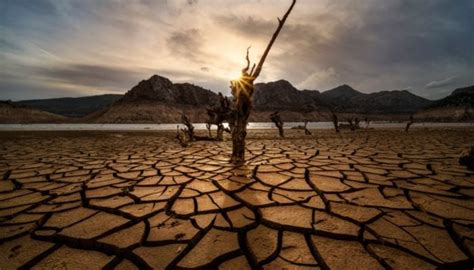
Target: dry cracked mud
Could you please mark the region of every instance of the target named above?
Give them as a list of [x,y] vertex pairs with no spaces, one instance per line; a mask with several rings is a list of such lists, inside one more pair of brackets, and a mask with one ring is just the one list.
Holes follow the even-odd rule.
[[332,131],[314,131],[311,137],[300,136],[300,131],[287,131],[287,139],[277,139],[276,131],[250,131],[248,143],[247,163],[239,168],[228,164],[231,142],[196,142],[187,148],[180,147],[173,138],[173,134],[164,132],[0,132],[0,269],[13,269],[237,269],[421,269],[471,267],[474,251],[474,174],[457,163],[458,155],[474,143],[474,129],[414,129],[408,133],[398,130],[373,130],[336,134]]

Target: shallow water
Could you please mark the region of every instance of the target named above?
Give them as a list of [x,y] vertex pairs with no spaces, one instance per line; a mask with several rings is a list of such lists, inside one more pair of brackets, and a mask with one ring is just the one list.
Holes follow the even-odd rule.
[[[69,123],[65,124],[0,124],[0,131],[45,131],[50,130],[55,131],[74,130],[128,130],[132,131],[151,130],[175,130],[178,126],[183,128],[182,124],[105,124],[74,124]],[[474,123],[414,123],[411,127],[474,127]],[[405,128],[406,123],[384,122],[370,122],[370,128]],[[251,129],[271,129],[276,128],[274,124],[270,122],[250,122],[248,128]],[[308,122],[308,129],[333,129],[333,123],[331,122]],[[287,129],[303,125],[303,122],[284,122],[284,128]],[[199,130],[206,129],[206,123],[194,123],[195,128]],[[360,126],[365,127],[366,126],[365,122],[361,122]],[[217,129],[214,125],[212,129]]]

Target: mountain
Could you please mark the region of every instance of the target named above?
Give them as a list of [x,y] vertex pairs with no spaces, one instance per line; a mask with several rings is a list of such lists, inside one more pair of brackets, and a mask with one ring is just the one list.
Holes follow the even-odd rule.
[[62,122],[68,119],[62,116],[39,110],[22,105],[9,101],[0,101],[0,123],[51,123]]
[[314,111],[326,114],[332,110],[337,113],[356,114],[364,114],[403,115],[412,114],[430,103],[431,101],[415,95],[406,90],[384,91],[368,94],[362,93],[354,89],[348,85],[342,85],[333,89],[323,92],[307,90],[300,91],[286,81],[282,80],[276,82],[255,84],[254,107],[256,111],[274,111],[279,110],[283,111],[304,112],[308,113]]
[[297,111],[312,111],[320,109],[326,105],[321,100],[319,91],[308,91],[310,90],[301,91],[297,89],[286,80],[279,80],[279,81],[267,83],[261,83],[255,84],[255,89],[253,97],[253,105],[256,110],[263,111],[267,110],[272,111],[280,111],[284,110]]
[[322,100],[328,104],[333,105],[331,104],[337,105],[338,103],[340,104],[344,104],[350,102],[351,102],[352,99],[365,96],[366,95],[354,89],[348,85],[344,84],[333,89],[325,91],[321,95]]
[[118,102],[131,102],[147,100],[148,101],[157,101],[169,104],[177,104],[197,106],[204,106],[213,102],[217,101],[217,94],[209,90],[187,83],[179,83],[173,84],[169,79],[156,75],[154,75],[147,80],[144,80],[127,92],[122,99],[118,100]]
[[206,107],[215,103],[219,100],[217,94],[204,88],[187,83],[172,83],[169,79],[156,75],[154,75],[148,79],[140,82],[122,97],[110,106],[92,114],[86,117],[85,120],[93,122],[116,123],[175,123],[179,122],[183,112],[187,114],[193,122],[205,122],[207,118]]
[[123,95],[106,94],[106,95],[89,96],[85,97],[71,98],[55,98],[51,99],[29,100],[19,101],[15,103],[22,105],[52,113],[69,117],[82,117],[94,112],[102,109],[108,106],[116,101],[122,97]]
[[470,121],[474,120],[474,85],[468,87],[456,89],[448,96],[442,99],[433,102],[424,108],[415,115],[415,117],[421,119],[425,120],[438,121]]
[[345,113],[376,114],[412,114],[431,103],[431,101],[415,95],[406,90],[382,91],[368,94],[362,93],[354,89],[347,85],[343,85],[321,93],[322,100],[336,112]]
[[[332,112],[337,113],[341,121],[355,117],[361,119],[367,117],[373,120],[404,120],[416,113],[415,117],[422,120],[453,121],[472,119],[474,98],[473,86],[457,89],[449,96],[441,100],[431,101],[415,95],[406,90],[382,91],[368,94],[360,92],[345,84],[323,92],[312,90],[299,90],[286,80],[280,80],[273,82],[256,84],[253,99],[254,110],[250,117],[250,121],[269,121],[269,115],[275,111],[280,111],[283,121],[330,121]],[[154,75],[148,79],[140,82],[123,95],[106,95],[75,98],[66,98],[39,100],[27,100],[16,103],[10,102],[2,102],[2,122],[11,122],[39,122],[58,121],[104,123],[173,123],[180,122],[182,113],[186,113],[193,122],[205,122],[207,118],[206,108],[217,103],[218,97],[216,93],[190,83],[174,83],[165,77]],[[23,119],[18,115],[20,111],[26,115]],[[61,117],[55,113],[74,118]]]
[[463,88],[459,88],[455,90],[448,96],[442,99],[433,102],[433,103],[426,107],[427,109],[431,108],[452,107],[474,107],[474,85],[467,87]]

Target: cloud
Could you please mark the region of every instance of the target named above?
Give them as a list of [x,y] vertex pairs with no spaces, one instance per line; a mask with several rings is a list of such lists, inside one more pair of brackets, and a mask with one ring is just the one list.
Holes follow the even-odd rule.
[[201,58],[203,57],[203,53],[201,49],[204,45],[204,39],[199,30],[194,28],[182,31],[178,31],[172,32],[170,36],[167,40],[167,44],[168,48],[174,57],[187,59],[191,61],[197,62],[201,62]]
[[457,78],[456,76],[453,76],[442,80],[436,81],[432,81],[425,85],[425,88],[428,89],[433,88],[437,88],[441,87],[448,86],[454,83]]
[[149,70],[139,70],[128,68],[96,65],[84,64],[69,64],[69,65],[38,67],[33,68],[36,75],[51,80],[75,85],[79,85],[95,87],[101,87],[120,88],[134,81],[141,79],[145,75],[151,71]]
[[[165,1],[137,0],[120,1],[70,0],[55,1],[49,0],[1,1],[0,32],[0,99],[7,95],[14,98],[15,93],[43,93],[44,97],[69,92],[73,95],[86,95],[100,91],[126,91],[140,80],[158,72],[174,81],[187,81],[217,91],[228,90],[228,80],[236,76],[244,64],[245,49],[251,44],[251,60],[257,61],[277,26],[277,18],[287,9],[290,1],[264,0],[252,1],[230,0],[223,1],[169,0]],[[455,5],[451,0],[388,1],[370,0],[351,1],[341,0],[299,0],[268,57],[258,81],[288,80],[300,87],[324,90],[346,83],[363,92],[397,89],[410,85],[414,92],[429,98],[438,98],[446,95],[455,88],[473,84],[474,64],[473,5],[471,0],[458,0]],[[443,78],[447,74],[457,74],[449,84],[426,87],[434,78]]]
[[196,5],[198,2],[198,0],[186,0],[186,3],[191,6],[194,5]]
[[328,89],[336,84],[341,82],[338,82],[338,75],[333,67],[329,67],[329,68],[318,71],[313,73],[301,82],[296,85],[300,89],[308,89],[315,90],[316,85],[320,86],[322,90],[324,90]]

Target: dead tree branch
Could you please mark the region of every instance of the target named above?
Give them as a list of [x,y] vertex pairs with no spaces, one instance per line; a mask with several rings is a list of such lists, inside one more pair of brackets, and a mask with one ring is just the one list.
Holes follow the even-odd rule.
[[409,120],[406,125],[405,130],[407,132],[408,132],[410,127],[413,123],[414,121],[413,116],[410,116]]
[[287,18],[291,12],[297,0],[293,0],[291,5],[281,20],[278,17],[278,26],[271,39],[260,60],[254,72],[254,73],[249,74],[255,79],[259,76],[262,69],[264,63],[269,52],[280,32],[282,28],[285,23]]
[[284,138],[283,121],[282,121],[278,111],[275,112],[270,115],[270,117],[271,121],[275,124],[279,131],[279,136],[283,138]]

